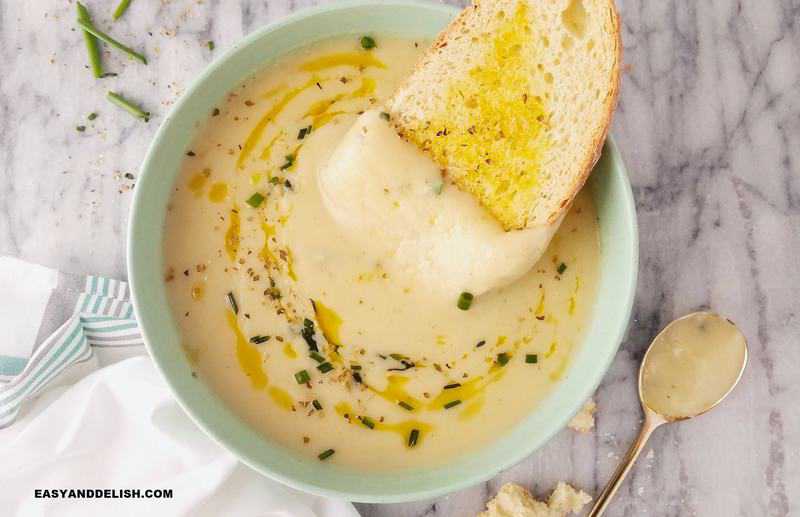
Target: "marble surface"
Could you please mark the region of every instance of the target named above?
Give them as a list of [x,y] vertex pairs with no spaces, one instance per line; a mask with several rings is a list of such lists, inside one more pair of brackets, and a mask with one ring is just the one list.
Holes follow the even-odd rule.
[[[800,103],[800,4],[797,0],[711,0],[707,2],[620,0],[626,69],[613,130],[629,169],[637,202],[641,243],[640,279],[632,327],[598,393],[597,430],[585,436],[566,430],[529,458],[485,484],[434,501],[383,506],[358,505],[364,516],[462,516],[475,514],[502,483],[514,480],[544,495],[561,479],[596,494],[635,434],[640,417],[635,388],[637,365],[650,338],[671,318],[707,306],[736,320],[750,341],[751,360],[741,386],[721,408],[697,420],[660,430],[607,515],[783,516],[800,514],[800,388],[797,371],[800,364]],[[145,49],[151,63],[146,68],[116,53],[104,54],[107,69],[120,75],[97,82],[86,68],[85,44],[74,28],[74,4],[70,1],[0,2],[0,252],[69,271],[124,277],[127,213],[140,162],[155,131],[169,107],[207,63],[248,32],[316,0],[191,0],[133,1],[127,16],[112,25],[114,34]],[[120,89],[156,114],[147,125],[110,106],[103,98],[107,89]],[[112,28],[110,3],[88,0],[99,25]],[[93,110],[100,114],[92,123],[85,118]]]

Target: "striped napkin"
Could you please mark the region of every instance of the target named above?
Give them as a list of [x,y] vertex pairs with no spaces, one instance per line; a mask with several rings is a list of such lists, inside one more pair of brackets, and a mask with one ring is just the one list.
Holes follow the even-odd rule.
[[0,305],[0,326],[9,341],[0,344],[0,429],[9,426],[17,417],[24,402],[37,394],[70,366],[86,361],[92,357],[94,347],[117,347],[143,344],[125,282],[97,276],[70,275],[8,257],[0,257],[0,287],[8,303]]

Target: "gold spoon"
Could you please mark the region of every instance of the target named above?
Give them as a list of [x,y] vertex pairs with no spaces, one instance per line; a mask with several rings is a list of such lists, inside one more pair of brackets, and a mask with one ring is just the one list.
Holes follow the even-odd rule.
[[588,517],[601,516],[642,450],[653,431],[663,424],[676,422],[700,415],[715,407],[732,391],[741,377],[747,361],[747,348],[744,336],[731,321],[709,312],[696,312],[673,321],[656,336],[644,356],[639,374],[638,388],[645,419],[641,431],[596,502]]

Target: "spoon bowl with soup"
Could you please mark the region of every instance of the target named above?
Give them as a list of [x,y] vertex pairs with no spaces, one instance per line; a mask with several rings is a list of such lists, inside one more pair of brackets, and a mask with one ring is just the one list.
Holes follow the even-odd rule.
[[742,375],[747,362],[747,349],[745,337],[731,321],[709,312],[695,312],[673,321],[658,334],[645,354],[639,374],[639,395],[645,417],[640,433],[597,501],[589,516],[594,517],[602,515],[619,487],[632,467],[653,431],[664,424],[677,422],[700,415],[714,408],[734,389]]

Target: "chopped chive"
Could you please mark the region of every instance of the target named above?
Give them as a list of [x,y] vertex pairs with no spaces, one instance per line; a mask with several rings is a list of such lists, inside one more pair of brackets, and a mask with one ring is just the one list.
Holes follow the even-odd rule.
[[294,374],[295,381],[299,384],[305,384],[309,382],[310,380],[310,374],[306,371],[308,370],[300,370]]
[[76,126],[76,130],[79,132],[84,132],[86,130],[86,126],[82,125],[78,125],[80,126]]
[[558,267],[557,269],[557,273],[560,275],[564,273],[567,268],[567,265],[563,262],[561,262]]
[[238,315],[239,310],[238,305],[234,296],[232,292],[228,292],[226,295],[226,298],[231,309],[234,313]]
[[215,47],[215,45],[214,41],[211,41],[211,40],[207,42],[207,44],[209,51],[214,51]]
[[476,348],[480,348],[486,344],[486,342],[485,340],[481,340],[476,344]]
[[413,411],[414,409],[414,407],[406,402],[401,400],[402,401],[398,401],[398,405],[403,408],[409,411]]
[[[83,33],[86,47],[94,77],[99,78],[104,77],[98,42],[96,37],[90,33],[84,30]],[[91,24],[91,18],[88,9],[78,1],[77,5],[78,20],[83,20]]]
[[538,355],[536,354],[526,354],[525,361],[528,364],[534,364],[538,363]]
[[375,41],[373,37],[367,36],[363,36],[360,40],[361,47],[366,50],[369,50],[374,48],[377,46]]
[[301,331],[301,335],[306,342],[311,352],[318,352],[319,350],[316,342],[314,338],[315,332],[314,323],[309,319],[305,317],[303,329]]
[[392,353],[388,355],[393,359],[400,361],[407,359],[408,359],[408,357],[398,353]]
[[509,354],[504,352],[497,354],[496,362],[501,366],[504,366],[509,362],[510,358]]
[[324,363],[326,359],[322,355],[315,351],[310,352],[310,357],[319,363]]
[[403,360],[399,360],[402,366],[393,368],[388,368],[387,371],[396,371],[400,372],[408,370],[415,367],[415,363],[402,359]]
[[413,447],[417,444],[419,436],[420,431],[417,429],[412,429],[409,435],[408,440],[408,447]]
[[312,402],[313,407],[317,410],[322,410],[322,406],[320,402],[316,399],[315,398]]
[[443,390],[454,389],[462,386],[461,385],[460,383],[452,383],[444,386]]
[[381,118],[387,121],[391,120],[390,119],[390,114],[387,112],[381,112],[380,115]]
[[280,168],[280,170],[285,170],[293,166],[295,159],[295,154],[285,155],[285,162]]
[[362,366],[359,364],[354,363],[350,365],[351,370],[356,371],[358,371],[362,369]]
[[471,305],[474,298],[473,294],[465,291],[461,293],[458,299],[457,304],[458,308],[465,311],[469,309]]
[[249,341],[254,344],[261,344],[266,342],[270,340],[272,336],[264,335],[257,335],[252,337],[251,337]]
[[128,8],[130,4],[131,0],[121,0],[114,12],[112,16],[113,20],[115,21],[122,17]]
[[111,46],[123,52],[133,59],[137,60],[146,65],[147,61],[146,57],[121,43],[102,31],[98,29],[90,22],[79,18],[78,23],[82,29]]
[[352,375],[353,379],[358,383],[363,383],[363,380],[359,372],[353,372]]
[[258,208],[261,205],[265,198],[262,194],[256,192],[249,197],[246,201],[247,204],[254,208]]
[[317,366],[317,369],[322,373],[326,373],[334,369],[330,362],[323,362]]
[[107,96],[109,101],[127,111],[136,117],[142,119],[146,122],[149,121],[150,113],[143,110],[120,95],[112,91],[108,91]]
[[269,181],[271,184],[276,185],[280,183],[281,181],[282,180],[278,177],[274,176],[270,178]]
[[434,194],[438,196],[439,195],[443,192],[444,185],[444,181],[440,181],[438,184],[434,185],[433,190]]
[[96,112],[91,112],[87,117],[88,120],[92,121],[96,119],[98,115]]
[[375,425],[375,424],[369,417],[365,416],[361,417],[359,417],[359,419],[362,423],[362,424],[370,429],[374,429]]
[[318,455],[319,459],[324,461],[325,460],[334,454],[336,452],[332,449],[328,449]]
[[312,128],[311,124],[309,126],[301,128],[298,133],[297,140],[302,140],[310,133],[312,129]]
[[289,189],[293,189],[293,187],[291,183],[287,178],[284,182],[284,186]]
[[463,401],[459,400],[454,400],[447,403],[443,406],[445,410],[446,409],[449,409],[458,405]]

